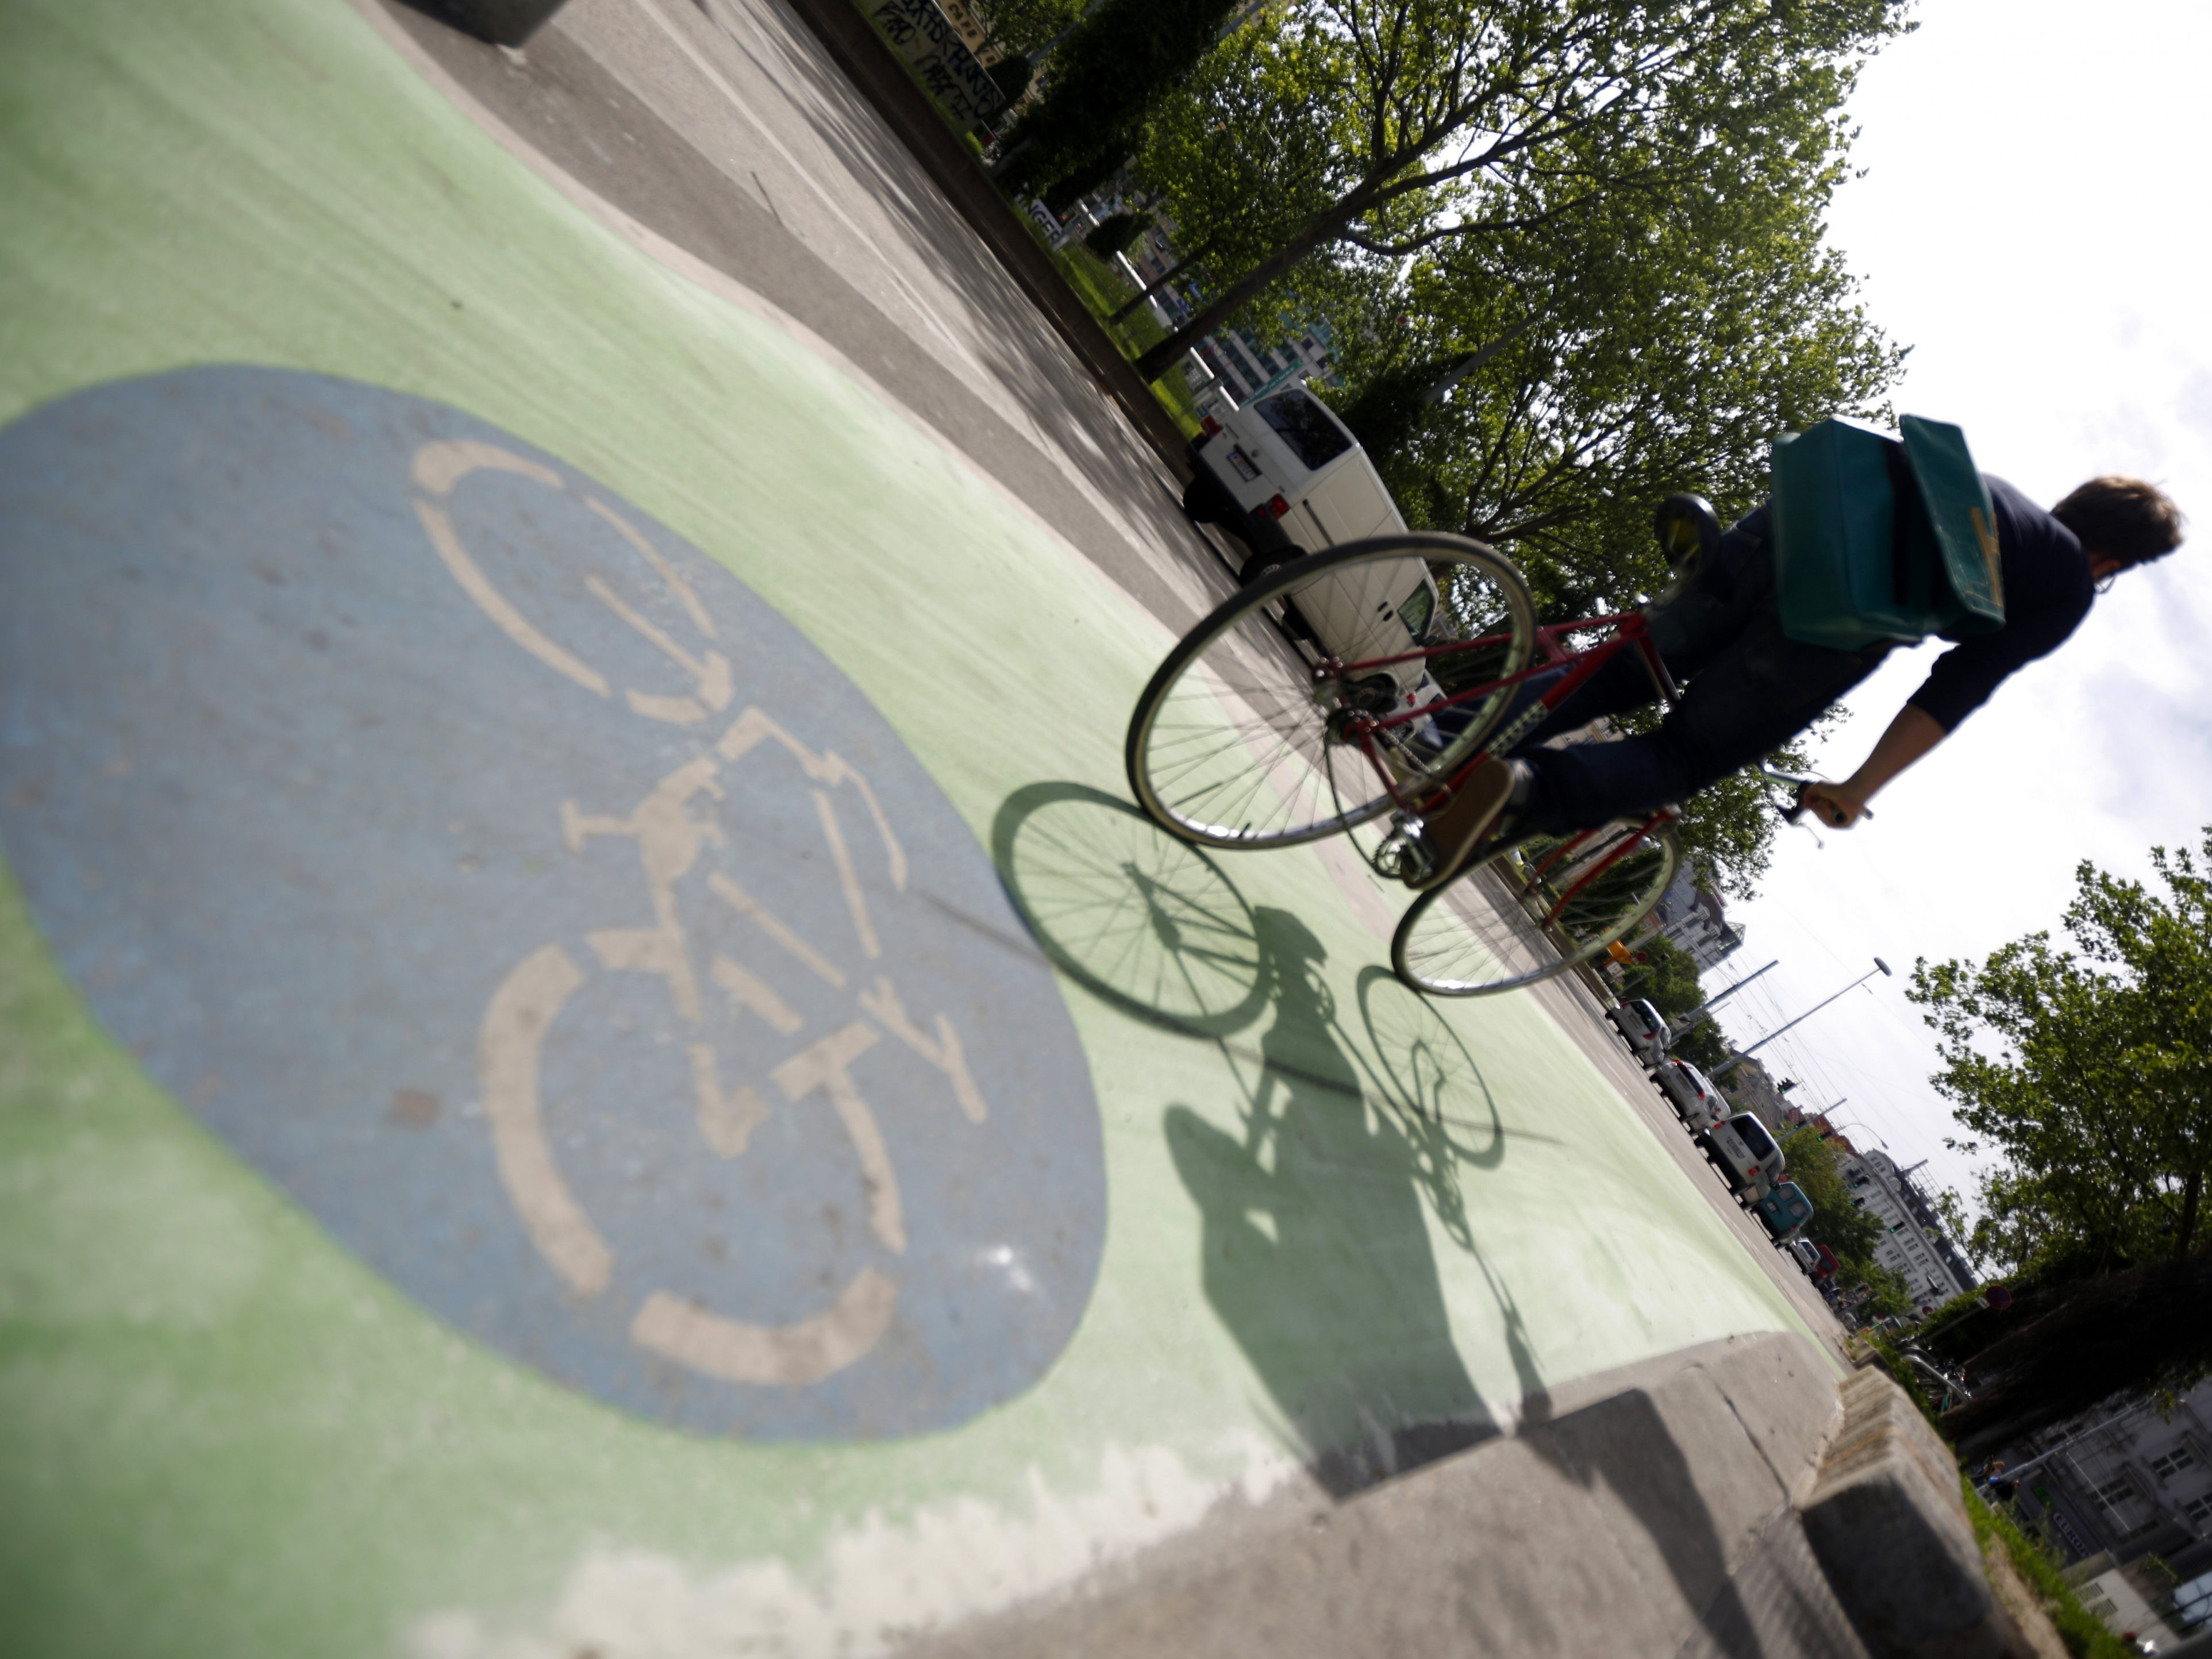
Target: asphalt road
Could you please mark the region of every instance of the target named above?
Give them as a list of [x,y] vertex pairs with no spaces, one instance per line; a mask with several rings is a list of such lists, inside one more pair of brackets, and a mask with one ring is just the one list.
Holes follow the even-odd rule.
[[1340,845],[1209,860],[1133,814],[1120,778],[1126,712],[1172,639],[1228,582],[1150,456],[774,1],[576,0],[519,62],[371,0],[15,0],[0,72],[0,1595],[17,1645],[43,1653],[865,1653],[1057,1588],[1235,1513],[1321,1504],[1507,1430],[1563,1391],[1743,1334],[1833,1328],[1730,1200],[1575,988],[1446,1005],[1406,992],[1381,964],[1401,900]]
[[[573,0],[522,53],[487,48],[395,0],[363,0],[376,6],[482,110],[625,215],[787,312],[1020,500],[1170,630],[1179,632],[1231,590],[1222,541],[1179,513],[1176,483],[785,4],[775,0]],[[1619,1089],[1814,1332],[1840,1354],[1841,1326],[1811,1285],[1731,1194],[1578,980],[1565,979],[1537,993],[1550,1014]]]

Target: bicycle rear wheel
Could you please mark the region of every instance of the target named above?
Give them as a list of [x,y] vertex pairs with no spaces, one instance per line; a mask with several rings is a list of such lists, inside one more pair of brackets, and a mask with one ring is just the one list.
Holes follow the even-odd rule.
[[1640,822],[1615,823],[1579,837],[1535,837],[1500,848],[1449,883],[1423,893],[1401,921],[1392,941],[1393,968],[1406,984],[1433,995],[1468,996],[1494,994],[1540,982],[1598,956],[1634,930],[1655,908],[1681,866],[1681,846],[1671,825],[1646,831]]
[[1152,818],[1184,840],[1230,849],[1290,845],[1345,830],[1414,798],[1472,754],[1509,703],[1515,688],[1497,684],[1527,665],[1534,649],[1535,618],[1527,588],[1510,562],[1483,544],[1451,535],[1412,532],[1334,547],[1271,572],[1217,607],[1175,647],[1140,696],[1128,731],[1124,757],[1133,795]]

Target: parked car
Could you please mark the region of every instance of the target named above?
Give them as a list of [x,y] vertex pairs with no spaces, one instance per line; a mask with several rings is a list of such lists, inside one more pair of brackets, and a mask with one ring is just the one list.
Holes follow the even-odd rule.
[[1779,1241],[1785,1251],[1809,1277],[1816,1280],[1820,1278],[1820,1260],[1818,1247],[1800,1236]]
[[1649,1000],[1638,1000],[1620,1004],[1606,1012],[1606,1018],[1620,1034],[1632,1052],[1646,1067],[1657,1066],[1673,1036],[1664,1018]]
[[1832,1250],[1824,1243],[1815,1243],[1812,1245],[1819,1258],[1819,1265],[1814,1275],[1816,1279],[1825,1284],[1832,1282],[1838,1268],[1839,1263]]
[[1729,1114],[1729,1103],[1717,1087],[1697,1066],[1679,1059],[1663,1057],[1654,1071],[1654,1079],[1693,1134],[1702,1134]]
[[1796,1182],[1781,1179],[1753,1207],[1756,1214],[1776,1240],[1794,1245],[1807,1243],[1796,1236],[1814,1212],[1809,1200]]
[[1703,1133],[1704,1143],[1732,1188],[1754,1204],[1787,1178],[1782,1150],[1765,1125],[1753,1113],[1744,1112],[1719,1119]]

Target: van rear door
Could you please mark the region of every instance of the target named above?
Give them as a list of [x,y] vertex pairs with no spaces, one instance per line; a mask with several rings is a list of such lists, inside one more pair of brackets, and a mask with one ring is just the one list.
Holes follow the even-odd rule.
[[1349,453],[1312,482],[1297,506],[1303,532],[1299,538],[1312,536],[1314,550],[1404,528],[1395,505],[1364,453]]

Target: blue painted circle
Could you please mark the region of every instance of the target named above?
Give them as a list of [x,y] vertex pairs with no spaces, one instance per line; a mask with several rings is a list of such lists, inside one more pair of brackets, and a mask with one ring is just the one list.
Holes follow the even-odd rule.
[[640,1413],[708,1432],[787,1438],[895,1436],[953,1425],[1036,1382],[1066,1346],[1095,1279],[1105,1224],[1101,1128],[1085,1058],[1060,994],[969,829],[867,698],[818,650],[719,564],[560,460],[455,410],[325,376],[212,367],[104,386],[47,405],[0,434],[0,842],[45,939],[102,1021],[161,1084],[379,1271],[455,1326],[563,1382]]

